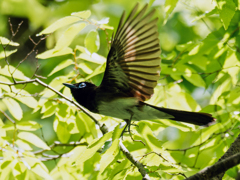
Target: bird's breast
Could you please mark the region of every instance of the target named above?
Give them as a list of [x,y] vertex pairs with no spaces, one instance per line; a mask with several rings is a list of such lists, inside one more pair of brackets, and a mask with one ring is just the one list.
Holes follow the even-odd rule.
[[146,104],[145,103],[140,106],[137,98],[132,97],[130,98],[119,98],[108,102],[104,101],[99,104],[98,107],[98,113],[104,115],[118,118],[122,119],[126,120],[125,119],[129,120],[131,118],[136,121],[142,120],[146,120],[159,119],[171,118],[172,116],[158,110]]
[[122,119],[130,119],[131,115],[131,112],[134,107],[138,104],[138,100],[136,98],[132,98],[133,97],[129,98],[121,98],[115,99],[111,101],[105,102],[107,101],[103,101],[99,103],[98,108],[98,113],[102,114],[103,115],[114,117]]

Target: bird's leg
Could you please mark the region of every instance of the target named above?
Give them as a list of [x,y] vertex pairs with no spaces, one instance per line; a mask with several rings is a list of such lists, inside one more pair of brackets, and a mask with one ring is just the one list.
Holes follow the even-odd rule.
[[131,141],[137,142],[141,142],[145,147],[145,143],[143,141],[139,140],[134,140],[132,136],[131,130],[130,129],[131,125],[133,125],[138,126],[134,124],[131,124],[132,118],[134,114],[131,112],[130,111],[131,116],[130,119],[125,120],[127,124],[126,125],[123,130],[121,134],[121,137],[123,137],[123,133],[127,131],[125,131],[126,129],[127,128],[128,128],[128,132],[130,136],[130,138],[133,140]]
[[129,125],[129,120],[127,119],[123,120],[127,123],[126,124],[122,132],[120,138],[121,136],[123,140],[123,135],[126,131],[126,129]]

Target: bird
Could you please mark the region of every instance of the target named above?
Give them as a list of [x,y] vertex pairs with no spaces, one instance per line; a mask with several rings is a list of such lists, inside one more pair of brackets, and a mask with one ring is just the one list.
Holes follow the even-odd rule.
[[155,9],[154,9],[145,15],[148,5],[147,3],[139,12],[137,12],[139,4],[137,3],[125,21],[125,11],[123,12],[116,32],[112,39],[110,50],[107,57],[106,67],[101,84],[98,86],[90,82],[81,82],[73,84],[63,83],[66,87],[70,88],[72,95],[77,102],[91,112],[122,119],[127,122],[127,125],[130,130],[131,121],[166,119],[202,126],[208,126],[215,122],[215,118],[211,114],[200,112],[192,112],[155,106],[144,102],[145,101],[151,98],[160,76],[160,66],[161,60],[160,55],[161,51],[159,43],[159,36],[157,24],[158,18],[152,18],[155,13]]

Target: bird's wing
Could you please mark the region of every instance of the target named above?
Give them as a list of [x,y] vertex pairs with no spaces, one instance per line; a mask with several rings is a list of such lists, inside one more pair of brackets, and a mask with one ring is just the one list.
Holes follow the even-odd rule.
[[118,28],[113,41],[112,42],[110,51],[108,55],[107,60],[106,68],[103,80],[101,86],[118,88],[119,90],[124,92],[128,92],[129,96],[136,97],[140,100],[143,101],[150,98],[153,93],[154,88],[157,84],[157,80],[159,79],[160,69],[160,48],[159,41],[158,37],[157,18],[152,20],[151,19],[155,11],[156,10],[152,10],[151,12],[144,16],[147,6],[146,4],[143,9],[138,13],[137,13],[138,3],[131,12],[124,23],[125,16],[125,12],[123,12]]

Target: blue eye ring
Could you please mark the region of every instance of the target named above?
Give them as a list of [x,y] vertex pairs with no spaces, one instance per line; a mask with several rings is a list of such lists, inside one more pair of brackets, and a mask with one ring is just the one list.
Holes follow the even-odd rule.
[[82,88],[86,87],[86,83],[82,82],[81,82],[78,87],[78,88]]

